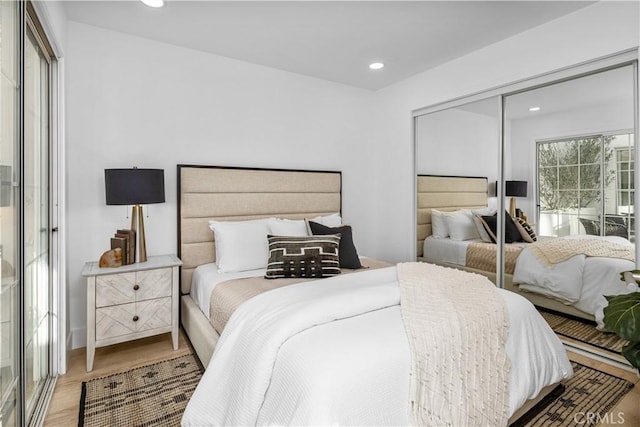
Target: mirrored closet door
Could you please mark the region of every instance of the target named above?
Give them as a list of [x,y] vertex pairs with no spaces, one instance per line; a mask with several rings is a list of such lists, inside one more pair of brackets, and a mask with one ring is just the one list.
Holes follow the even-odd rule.
[[[415,113],[416,225],[416,259],[483,274],[499,286],[522,295],[544,312],[562,318],[578,319],[598,333],[595,327],[604,328],[603,309],[608,304],[604,296],[634,292],[634,288],[620,280],[620,273],[637,267],[635,210],[636,152],[635,147],[638,131],[637,54],[629,52],[520,82],[461,100],[426,108]],[[585,347],[572,338],[569,345],[616,362],[626,363],[618,352],[603,354],[593,346]]]
[[[496,184],[499,176],[500,160],[500,97],[493,97],[461,103],[420,114],[415,117],[415,151],[417,222],[416,227],[416,251],[418,259],[454,267],[458,266],[485,269],[492,280],[497,282],[495,241],[486,233],[481,233],[484,226],[477,221],[483,216],[496,227]],[[467,252],[479,253],[478,257],[468,258]]]
[[557,237],[575,235],[620,236],[634,243],[634,202],[635,198],[634,177],[635,164],[634,133],[634,99],[633,67],[628,65],[621,67],[519,93],[505,97],[505,148],[508,153],[505,157],[505,179],[527,181],[529,189],[527,195],[517,199],[517,203],[540,235]]

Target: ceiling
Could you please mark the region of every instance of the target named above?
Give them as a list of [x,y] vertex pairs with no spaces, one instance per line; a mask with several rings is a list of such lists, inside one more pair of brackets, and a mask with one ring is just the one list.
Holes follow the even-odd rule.
[[[616,111],[633,111],[634,96],[633,85],[633,69],[631,65],[627,65],[618,68],[596,73],[586,76],[553,84],[507,96],[505,105],[506,119],[511,120],[526,119],[572,111],[577,111],[595,108],[609,108],[618,107]],[[462,110],[497,118],[499,114],[497,96],[487,99],[473,102],[457,107]],[[529,107],[540,107],[540,111],[530,112]]]
[[[320,1],[187,1],[167,0],[164,8],[150,8],[135,0],[127,1],[63,1],[70,20],[305,75],[367,89],[376,90],[421,72],[589,5],[592,1]],[[385,69],[370,71],[368,64],[375,61],[385,62]]]

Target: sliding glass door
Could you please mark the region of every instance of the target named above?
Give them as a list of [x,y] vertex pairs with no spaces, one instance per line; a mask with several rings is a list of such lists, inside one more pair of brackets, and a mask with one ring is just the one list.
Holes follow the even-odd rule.
[[29,24],[26,33],[25,45],[24,84],[24,99],[23,103],[24,119],[23,195],[24,275],[24,345],[25,405],[27,419],[31,418],[50,372],[51,297],[49,223],[49,59],[40,46],[37,36]]
[[42,35],[38,33],[35,14],[30,4],[11,1],[0,1],[0,260],[1,264],[0,325],[0,427],[35,424],[43,407],[43,397],[51,378],[51,331],[52,325],[51,306],[52,296],[50,258],[50,71],[49,55],[44,47]]
[[0,425],[5,426],[17,425],[18,419],[18,407],[20,395],[19,330],[20,332],[19,299],[19,224],[18,195],[16,183],[19,172],[19,129],[18,124],[19,112],[19,64],[18,60],[19,44],[19,18],[18,3],[1,1],[0,6],[0,229],[1,294],[0,292]]

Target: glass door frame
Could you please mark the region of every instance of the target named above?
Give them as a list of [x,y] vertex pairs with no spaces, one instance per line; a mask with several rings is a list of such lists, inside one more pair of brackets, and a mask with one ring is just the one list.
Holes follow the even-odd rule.
[[[42,95],[46,95],[46,134],[42,133],[40,125],[39,139],[34,133],[34,143],[38,144],[31,149],[40,153],[36,160],[47,163],[46,174],[46,188],[38,186],[39,192],[46,191],[46,224],[45,230],[39,231],[45,234],[47,266],[46,279],[47,290],[46,325],[47,332],[46,347],[46,377],[39,378],[32,395],[27,396],[27,384],[34,380],[28,377],[27,348],[27,338],[38,341],[39,333],[35,332],[39,327],[39,316],[33,319],[34,323],[28,332],[24,326],[26,322],[26,314],[23,309],[28,305],[40,299],[32,297],[33,301],[26,301],[26,291],[28,284],[27,266],[25,256],[26,252],[25,239],[21,239],[22,243],[21,253],[23,257],[22,266],[22,291],[23,325],[21,337],[21,349],[23,353],[20,359],[22,364],[21,373],[24,378],[21,391],[23,405],[22,412],[25,418],[25,423],[36,424],[46,406],[46,397],[54,383],[52,377],[53,361],[53,353],[51,340],[53,329],[53,308],[52,304],[53,288],[52,260],[51,251],[52,247],[50,228],[52,212],[50,200],[51,190],[51,149],[52,145],[51,130],[52,117],[51,112],[51,83],[52,79],[51,66],[51,56],[40,32],[34,10],[27,3],[23,43],[23,59],[26,63],[26,47],[29,37],[33,40],[42,54],[37,57],[46,62],[46,74],[41,74],[36,77],[41,79],[38,83],[42,86],[42,78],[46,80],[45,90],[39,93],[42,103]],[[29,160],[24,154],[28,143],[25,133],[27,118],[24,113],[26,105],[24,99],[27,87],[26,72],[22,71],[22,109],[23,113],[22,124],[23,135],[21,143],[22,160],[21,177],[21,206],[23,210],[20,217],[22,223],[21,230],[22,237],[26,235],[25,219],[27,214],[25,206],[27,184],[26,165]],[[35,371],[39,353],[38,342],[32,343],[34,353],[31,361],[32,367]],[[37,254],[35,259],[30,261],[37,263],[41,255]],[[46,154],[42,155],[43,147],[46,147]],[[35,278],[36,287],[41,284]],[[40,235],[33,235],[40,241]],[[45,214],[40,210],[40,215]],[[42,176],[39,183],[42,184]]]
[[[55,358],[59,350],[52,341],[56,320],[54,302],[57,290],[55,284],[53,258],[52,219],[53,215],[52,184],[54,166],[53,159],[53,112],[54,108],[53,89],[54,85],[52,65],[56,60],[32,1],[20,2],[19,37],[19,76],[20,88],[18,96],[18,128],[19,160],[20,170],[18,204],[20,244],[18,248],[20,272],[19,309],[19,337],[18,341],[19,373],[20,377],[18,402],[19,425],[40,425],[43,421],[55,383]],[[25,158],[26,136],[25,99],[26,75],[25,71],[27,32],[31,34],[47,63],[47,85],[46,89],[47,101],[47,129],[46,142],[47,152],[46,161],[48,165],[47,172],[47,222],[46,237],[48,257],[48,294],[47,309],[48,313],[47,376],[38,388],[37,397],[30,413],[27,413],[27,370],[25,333],[26,328],[25,243],[25,173]]]
[[[2,424],[10,420],[13,425],[41,425],[55,380],[54,376],[66,370],[65,340],[59,338],[65,336],[64,268],[62,268],[64,257],[60,252],[64,245],[58,234],[56,226],[64,209],[59,202],[64,191],[55,187],[63,180],[63,165],[60,161],[64,150],[61,144],[63,110],[59,111],[61,104],[63,81],[60,77],[57,58],[61,56],[60,46],[56,45],[56,56],[48,39],[53,35],[51,26],[43,27],[39,17],[48,18],[47,9],[42,4],[16,0],[12,2],[14,28],[10,30],[15,39],[15,49],[11,59],[15,65],[15,100],[12,104],[13,114],[14,137],[7,142],[12,145],[14,153],[13,167],[15,172],[11,184],[13,189],[15,222],[11,229],[15,235],[12,251],[15,251],[16,291],[12,299],[16,313],[11,328],[14,335],[11,353],[15,361],[15,373],[13,378],[11,403],[13,407],[10,418],[0,420]],[[39,394],[34,401],[30,415],[26,413],[26,389],[25,330],[26,324],[25,301],[25,172],[25,83],[26,53],[25,46],[28,31],[32,34],[32,39],[44,55],[39,55],[38,61],[43,61],[43,56],[48,64],[46,75],[40,74],[35,77],[41,81],[46,78],[46,120],[47,124],[46,135],[39,139],[38,146],[46,145],[47,172],[39,184],[39,192],[47,191],[47,201],[39,205],[38,215],[47,215],[48,221],[43,230],[47,236],[37,233],[42,242],[46,241],[48,264],[45,274],[48,278],[49,293],[46,298],[46,318],[47,340],[46,359],[40,359],[47,370],[46,379],[40,383]]]

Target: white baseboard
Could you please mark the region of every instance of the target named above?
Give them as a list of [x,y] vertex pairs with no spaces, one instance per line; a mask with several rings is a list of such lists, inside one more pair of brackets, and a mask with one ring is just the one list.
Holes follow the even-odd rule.
[[86,326],[85,328],[81,328],[72,330],[71,348],[74,349],[84,347],[86,347]]

